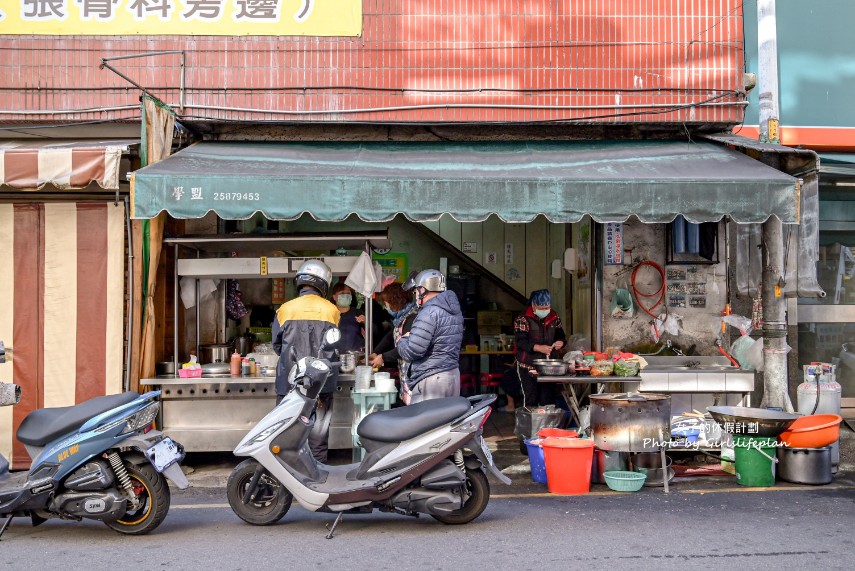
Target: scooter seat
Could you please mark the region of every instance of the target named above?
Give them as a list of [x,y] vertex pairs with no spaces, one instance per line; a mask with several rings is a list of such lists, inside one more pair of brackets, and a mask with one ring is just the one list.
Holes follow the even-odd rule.
[[25,418],[18,429],[16,434],[19,441],[34,446],[43,446],[55,439],[78,428],[90,419],[100,414],[133,401],[140,396],[135,392],[126,392],[121,394],[98,397],[93,398],[75,406],[39,409],[32,412]]
[[420,434],[441,426],[466,413],[471,407],[470,401],[463,397],[445,397],[421,402],[407,406],[389,410],[375,412],[366,416],[357,427],[357,434],[365,439],[381,442],[399,442],[410,439]]

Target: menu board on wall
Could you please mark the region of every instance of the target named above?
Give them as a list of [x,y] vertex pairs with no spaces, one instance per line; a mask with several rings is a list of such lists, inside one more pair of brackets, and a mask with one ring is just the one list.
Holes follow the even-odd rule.
[[606,223],[604,230],[604,255],[605,265],[623,265],[623,260],[622,223]]

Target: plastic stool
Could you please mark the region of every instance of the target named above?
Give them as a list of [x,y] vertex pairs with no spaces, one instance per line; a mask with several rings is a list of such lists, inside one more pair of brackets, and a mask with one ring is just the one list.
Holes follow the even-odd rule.
[[493,393],[497,393],[500,386],[500,379],[504,376],[500,373],[482,373],[479,378],[482,390],[489,389],[488,393],[489,392]]
[[460,388],[461,394],[468,393],[475,393],[476,386],[475,381],[475,375],[471,373],[461,373],[460,378]]

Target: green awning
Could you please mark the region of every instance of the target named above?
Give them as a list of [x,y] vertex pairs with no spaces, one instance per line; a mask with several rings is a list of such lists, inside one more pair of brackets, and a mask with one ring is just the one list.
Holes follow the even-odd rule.
[[223,219],[245,219],[260,211],[269,219],[291,220],[308,213],[320,221],[340,221],[353,214],[368,222],[389,221],[399,213],[414,221],[431,221],[447,212],[460,221],[482,221],[493,213],[507,222],[529,222],[540,214],[557,223],[576,222],[587,214],[600,222],[621,222],[634,215],[646,223],[669,222],[679,213],[692,222],[717,221],[726,215],[741,223],[756,223],[775,215],[785,223],[798,223],[798,181],[743,154],[713,143],[680,141],[621,141],[569,142],[543,141],[535,142],[204,142],[193,145],[135,173],[132,179],[132,217],[151,218],[164,211],[177,218],[198,218],[213,210]]

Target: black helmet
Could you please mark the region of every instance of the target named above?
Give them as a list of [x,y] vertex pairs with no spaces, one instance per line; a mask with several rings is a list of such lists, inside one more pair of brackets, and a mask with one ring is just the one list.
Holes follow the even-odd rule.
[[430,292],[442,292],[446,291],[446,279],[443,273],[434,269],[428,269],[420,272],[409,280],[404,286],[405,291],[417,287],[421,287]]
[[332,273],[330,269],[326,264],[319,260],[308,260],[301,265],[296,274],[297,291],[299,292],[303,286],[310,286],[318,290],[322,297],[326,297],[332,278]]

